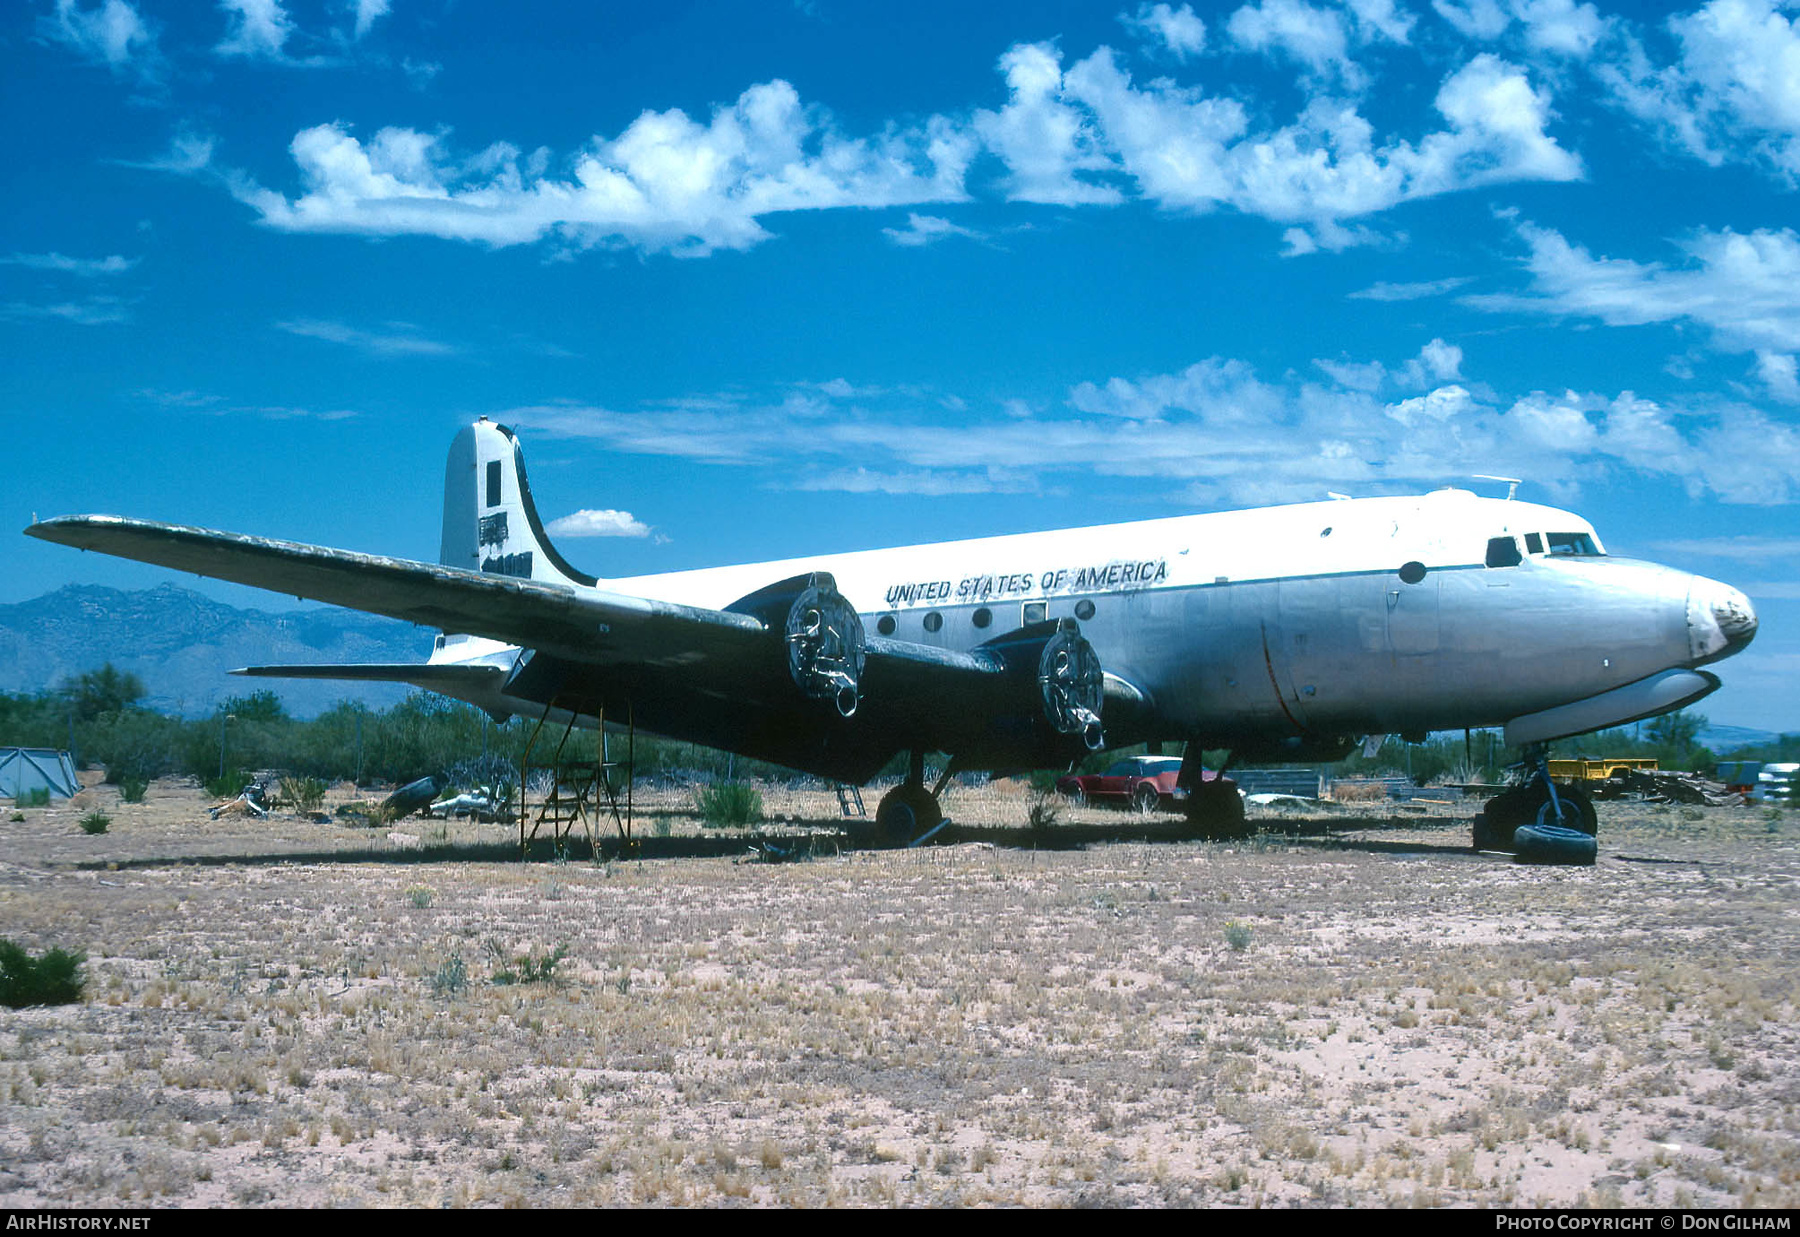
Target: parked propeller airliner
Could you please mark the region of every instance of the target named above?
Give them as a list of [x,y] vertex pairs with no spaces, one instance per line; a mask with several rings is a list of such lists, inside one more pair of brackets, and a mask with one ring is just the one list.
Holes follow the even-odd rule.
[[[924,753],[949,753],[951,771],[1065,767],[1094,749],[1140,742],[1186,742],[1182,781],[1189,813],[1200,825],[1235,830],[1243,810],[1228,780],[1199,777],[1200,750],[1230,748],[1233,761],[1341,757],[1360,736],[1504,725],[1506,740],[1542,753],[1546,741],[1683,708],[1720,686],[1706,666],[1745,647],[1758,621],[1737,589],[1660,565],[1609,557],[1588,521],[1555,508],[1447,489],[1417,497],[1340,500],[607,580],[581,574],[551,546],[531,498],[516,435],[484,418],[457,434],[447,464],[440,563],[432,564],[107,515],[60,517],[31,526],[30,536],[438,627],[443,633],[425,664],[257,667],[249,675],[401,681],[468,701],[495,715],[633,718],[638,727],[858,784],[902,752],[910,753],[910,776],[881,801],[877,824],[909,837],[939,820],[938,792],[924,786]],[[1549,789],[1512,794],[1505,814],[1592,827],[1592,806]]]

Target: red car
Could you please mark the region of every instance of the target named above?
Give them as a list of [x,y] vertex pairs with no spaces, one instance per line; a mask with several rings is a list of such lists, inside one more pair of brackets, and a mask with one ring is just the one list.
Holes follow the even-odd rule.
[[1137,756],[1121,760],[1102,773],[1065,776],[1056,782],[1057,792],[1080,802],[1107,803],[1133,807],[1142,812],[1148,812],[1177,797],[1176,781],[1182,762],[1180,757],[1152,756]]

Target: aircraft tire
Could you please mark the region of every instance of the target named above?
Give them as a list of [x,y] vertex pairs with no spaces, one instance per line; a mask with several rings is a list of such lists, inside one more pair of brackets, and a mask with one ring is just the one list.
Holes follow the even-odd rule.
[[942,810],[936,799],[923,786],[902,784],[885,794],[876,809],[876,830],[890,841],[903,843],[912,841],[941,822],[943,818]]
[[1534,823],[1538,826],[1551,826],[1578,830],[1593,838],[1597,833],[1597,814],[1590,799],[1580,792],[1558,787],[1558,804],[1562,810],[1559,819],[1553,818],[1551,805],[1546,797],[1539,808]]
[[1595,836],[1578,829],[1548,824],[1533,824],[1518,827],[1514,835],[1515,861],[1519,863],[1573,866],[1591,866],[1596,862],[1597,846]]

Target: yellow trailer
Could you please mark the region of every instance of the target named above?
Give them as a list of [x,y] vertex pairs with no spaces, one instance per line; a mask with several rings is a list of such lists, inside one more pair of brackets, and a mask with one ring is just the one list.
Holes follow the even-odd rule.
[[1587,781],[1604,781],[1623,776],[1627,770],[1650,772],[1658,771],[1658,759],[1618,757],[1614,758],[1582,758],[1552,759],[1548,761],[1550,777],[1563,782]]

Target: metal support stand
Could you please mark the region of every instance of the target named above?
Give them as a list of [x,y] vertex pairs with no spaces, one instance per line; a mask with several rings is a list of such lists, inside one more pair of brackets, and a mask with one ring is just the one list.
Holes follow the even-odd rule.
[[[520,766],[520,843],[522,859],[547,824],[555,847],[564,851],[578,823],[591,849],[595,842],[595,829],[602,809],[601,800],[625,844],[632,845],[632,784],[635,779],[635,725],[631,707],[627,704],[627,753],[625,761],[610,761],[604,706],[592,706],[584,701],[556,698],[547,704],[526,743]],[[586,711],[596,718],[596,759],[582,760],[572,744],[576,719]],[[549,718],[553,711],[563,711],[567,717],[553,752],[545,759],[537,758],[540,743],[554,727]],[[532,771],[550,773],[548,792],[534,811],[528,797]],[[613,786],[613,775],[622,769],[623,806]]]
[[844,817],[853,817],[866,818],[867,812],[859,787],[842,783],[836,783],[836,792],[841,812]]

